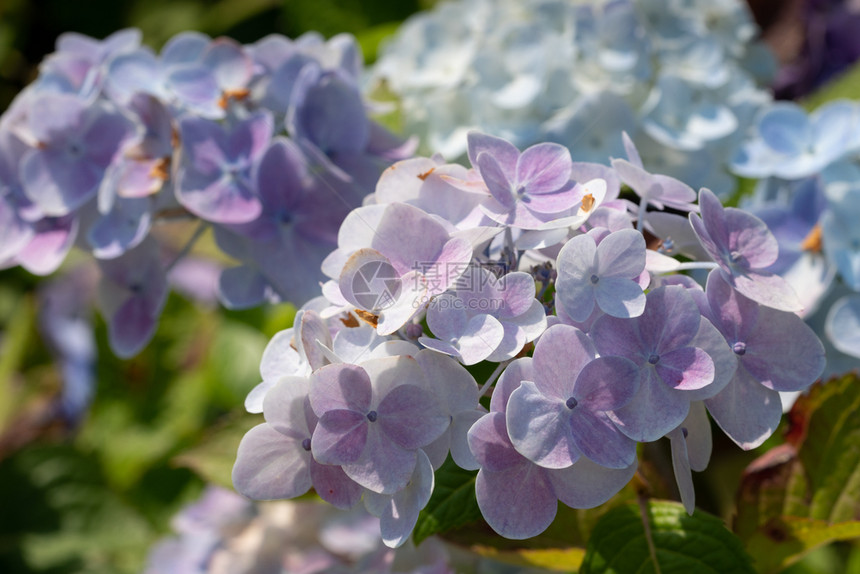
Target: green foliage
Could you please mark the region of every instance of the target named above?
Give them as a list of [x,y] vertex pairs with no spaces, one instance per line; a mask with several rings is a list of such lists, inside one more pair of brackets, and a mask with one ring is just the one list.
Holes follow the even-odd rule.
[[435,475],[435,487],[429,503],[420,514],[413,535],[413,541],[418,544],[429,536],[445,532],[478,521],[482,521],[482,516],[478,507],[475,492],[475,479],[478,471],[467,471],[460,468],[449,457]]
[[[749,573],[755,572],[740,540],[727,529],[720,519],[700,511],[689,517],[680,504],[666,501],[651,501],[646,503],[648,524],[647,531],[638,505],[632,504],[618,507],[605,515],[592,531],[580,573],[585,574],[675,573],[686,574],[693,572],[718,574]],[[653,541],[654,554],[658,566],[654,565],[649,539]]]
[[753,463],[747,471],[738,494],[738,512],[734,526],[735,531],[746,543],[761,573],[777,572],[796,561],[812,549],[836,540],[860,539],[860,418],[857,414],[860,403],[860,377],[853,374],[813,386],[809,394],[800,398],[789,413],[790,424],[786,443],[769,451]]

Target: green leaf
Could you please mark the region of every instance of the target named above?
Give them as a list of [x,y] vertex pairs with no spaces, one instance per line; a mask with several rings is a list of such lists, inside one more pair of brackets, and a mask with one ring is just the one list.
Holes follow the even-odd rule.
[[467,471],[460,468],[449,457],[435,475],[435,484],[434,491],[429,502],[419,515],[413,534],[414,544],[420,544],[425,538],[483,519],[475,496],[475,479],[478,471]]
[[246,432],[263,421],[262,416],[245,413],[244,409],[239,412],[235,412],[219,425],[207,433],[201,442],[194,447],[174,457],[173,462],[178,466],[190,468],[207,481],[232,489],[232,468],[235,461],[239,443]]
[[811,550],[838,540],[848,540],[860,537],[860,522],[855,521],[833,524],[820,520],[792,517],[781,517],[772,520],[763,528],[755,532],[747,541],[747,548],[751,555],[756,557],[756,567],[761,572],[778,572],[796,561]]
[[618,507],[605,515],[594,528],[580,572],[582,574],[621,574],[657,572],[663,574],[678,573],[717,574],[754,573],[750,558],[744,550],[741,541],[728,530],[720,519],[700,511],[689,517],[681,504],[665,501],[648,501],[647,506],[648,519],[659,569],[655,569],[651,556],[642,517],[637,503]]
[[786,443],[769,451],[750,465],[745,474],[737,496],[738,511],[733,530],[743,539],[748,541],[748,548],[762,572],[777,572],[796,561],[812,549],[835,540],[843,540],[860,527],[860,418],[856,415],[860,406],[860,377],[852,374],[811,387],[810,393],[797,401],[788,416],[790,422]]

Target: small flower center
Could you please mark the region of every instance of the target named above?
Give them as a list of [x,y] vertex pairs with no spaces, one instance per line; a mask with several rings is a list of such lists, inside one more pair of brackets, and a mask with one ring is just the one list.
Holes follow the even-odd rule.
[[377,412],[373,410],[369,412],[366,414],[367,418],[370,422],[374,422],[377,420],[378,416]]
[[743,342],[738,341],[740,342],[736,342],[733,346],[732,349],[734,353],[740,356],[744,355],[746,351],[746,344]]
[[572,410],[573,409],[578,405],[578,401],[573,397],[569,397],[571,398],[568,398],[565,404],[566,404],[567,408]]
[[593,274],[590,278],[590,282],[593,284],[597,284],[599,281],[599,277],[595,274]]
[[732,251],[730,254],[730,259],[732,263],[737,263],[741,260],[743,256],[740,252],[736,251]]
[[310,451],[311,449],[311,439],[309,438],[304,438],[301,444],[302,448],[306,451]]
[[648,358],[648,362],[653,365],[657,364],[660,360],[660,356],[656,353],[652,353]]

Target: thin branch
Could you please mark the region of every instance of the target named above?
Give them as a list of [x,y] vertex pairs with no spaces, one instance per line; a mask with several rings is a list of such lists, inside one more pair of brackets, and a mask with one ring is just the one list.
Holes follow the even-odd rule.
[[209,227],[209,223],[205,221],[201,221],[193,234],[175,257],[165,268],[165,274],[169,273],[178,262],[189,253],[197,241]]

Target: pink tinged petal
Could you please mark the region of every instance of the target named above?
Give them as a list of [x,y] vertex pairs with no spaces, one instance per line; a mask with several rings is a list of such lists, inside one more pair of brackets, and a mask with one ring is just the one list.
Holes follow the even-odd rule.
[[218,285],[219,298],[227,309],[246,309],[257,306],[266,301],[268,292],[268,283],[264,276],[250,266],[240,265],[240,266],[224,269],[219,276]]
[[85,132],[81,134],[86,150],[86,158],[102,168],[106,168],[122,148],[122,144],[124,140],[135,134],[134,124],[125,116],[117,112],[111,112],[101,107],[91,108]]
[[348,410],[328,410],[321,415],[311,440],[311,446],[314,458],[319,462],[325,464],[345,465],[358,461],[363,455],[368,440],[369,428],[369,422],[365,414]]
[[464,332],[459,338],[457,345],[460,358],[464,365],[473,365],[489,357],[498,347],[504,338],[505,330],[501,323],[495,318],[490,315],[483,314],[472,317],[469,321]]
[[338,286],[344,298],[358,308],[373,311],[388,307],[398,298],[401,289],[400,274],[391,264],[387,257],[374,249],[364,248],[356,251],[348,258],[341,271],[338,281]]
[[29,129],[32,135],[38,142],[47,143],[55,141],[65,137],[70,131],[74,132],[79,130],[85,121],[88,111],[88,106],[87,102],[75,96],[66,94],[47,94],[33,99],[27,118]]
[[269,112],[263,110],[255,113],[235,126],[228,136],[226,150],[228,156],[232,161],[242,160],[251,162],[260,158],[272,140],[273,128],[273,118]]
[[508,539],[526,539],[536,536],[548,528],[557,514],[557,499],[550,481],[547,476],[547,470],[526,461],[523,463],[499,472],[492,472],[484,468],[478,474],[476,481],[476,495],[478,504],[484,518],[494,531]]
[[466,470],[476,470],[481,466],[477,459],[473,454],[469,446],[468,435],[470,429],[476,422],[486,414],[483,410],[476,409],[457,413],[453,418],[449,431],[450,435],[450,452],[453,459],[457,466]]
[[620,318],[632,318],[641,316],[646,309],[646,296],[639,284],[631,280],[618,277],[601,277],[594,289],[594,297],[598,307],[608,315]]
[[692,480],[692,473],[689,460],[686,441],[681,428],[676,428],[666,435],[670,438],[673,467],[675,477],[679,490],[683,505],[688,514],[692,515],[695,509],[695,492]]
[[503,139],[474,131],[470,131],[467,135],[468,155],[471,165],[476,168],[478,167],[478,156],[483,152],[491,154],[505,171],[505,178],[510,181],[513,181],[515,177],[515,169],[520,153],[518,149],[511,143]]
[[[267,392],[263,401],[263,411],[266,421],[271,428],[283,434],[294,438],[300,441],[311,436],[312,430],[307,419],[306,412],[310,410],[308,404],[309,381],[306,377],[286,376],[279,380],[277,384]],[[312,422],[316,422],[316,416]]]
[[688,414],[690,402],[687,397],[671,388],[660,380],[651,368],[644,368],[642,372],[639,392],[629,404],[618,410],[609,412],[609,416],[620,430],[631,439],[641,442],[650,442],[658,439],[680,424]]
[[310,464],[310,479],[317,494],[325,501],[342,510],[347,510],[354,507],[360,500],[364,489],[358,484],[347,476],[340,466],[320,464],[311,457]]
[[38,275],[48,275],[57,269],[74,243],[78,228],[78,220],[70,216],[59,218],[45,218],[34,225],[35,234],[31,240],[23,249],[18,252],[16,259],[21,266],[31,273]]
[[320,417],[329,410],[347,410],[357,412],[363,416],[370,410],[372,397],[371,380],[364,368],[355,365],[343,364],[334,364],[322,367],[311,375],[310,402],[315,413]]
[[312,370],[316,370],[323,366],[328,362],[320,348],[320,344],[330,348],[332,344],[330,331],[318,313],[311,310],[303,312],[300,323],[299,331],[300,335],[299,340],[299,352],[306,358],[309,365]]
[[[496,348],[486,359],[492,362],[502,362],[514,358],[522,349],[527,341],[526,331],[521,327],[510,322],[506,321],[501,323],[503,328],[503,338]],[[542,304],[536,301],[541,307],[541,312],[544,313]]]
[[494,157],[488,152],[481,152],[477,158],[477,167],[491,195],[505,210],[509,210],[513,208],[516,202],[515,191],[512,187],[513,182],[507,179],[505,172]]
[[247,395],[244,402],[244,406],[247,412],[254,414],[258,414],[263,412],[263,402],[266,395],[271,388],[275,386],[276,381],[273,379],[268,381],[264,381],[256,385]]
[[636,460],[624,469],[612,469],[596,464],[587,458],[583,457],[572,466],[565,469],[547,470],[546,473],[559,500],[571,508],[582,509],[594,508],[606,502],[616,494],[628,483],[635,473],[638,465]]
[[431,443],[447,429],[450,423],[450,416],[445,413],[434,396],[426,390],[410,383],[393,388],[380,402],[378,408],[378,425],[391,441],[408,450],[416,449]]
[[606,413],[583,410],[576,411],[578,407],[573,409],[570,421],[570,431],[572,440],[584,456],[596,463],[607,468],[623,469],[629,467],[636,459],[636,442],[620,432]]
[[261,375],[264,380],[276,380],[285,375],[304,375],[309,373],[296,349],[291,346],[294,335],[294,328],[289,328],[275,334],[265,348],[261,359],[260,370]]
[[[370,235],[370,245],[361,245],[375,249],[387,257],[401,275],[415,269],[417,264],[429,264],[437,261],[444,245],[449,241],[449,233],[442,224],[420,209],[410,205],[399,203],[386,205],[378,224]],[[339,245],[343,230],[339,231]]]
[[446,413],[451,414],[462,412],[469,412],[478,407],[478,387],[474,378],[465,368],[455,361],[447,357],[428,351],[421,351],[414,357],[421,368],[429,388],[433,390]]
[[434,264],[423,271],[428,283],[428,293],[432,296],[443,292],[455,285],[458,279],[466,272],[473,255],[473,247],[466,238],[456,237],[447,241],[435,255]]
[[499,472],[527,462],[522,455],[517,452],[510,440],[507,430],[504,412],[491,412],[478,419],[471,427],[467,434],[467,440],[469,448],[477,463],[483,468],[493,472]]
[[128,358],[134,356],[147,344],[154,334],[157,324],[163,298],[159,301],[153,302],[144,297],[132,296],[123,304],[119,308],[111,318],[108,325],[110,344],[116,355],[122,358]]
[[425,336],[419,337],[418,342],[425,347],[434,351],[440,353],[454,357],[460,357],[460,350],[456,347],[448,342],[430,338]]
[[699,195],[699,205],[701,216],[701,220],[707,232],[707,234],[717,247],[718,252],[724,250],[728,244],[729,233],[727,228],[725,210],[717,196],[707,188],[701,188]]
[[[569,150],[562,145],[551,143],[542,143],[530,147],[521,154],[516,165],[516,180],[519,186],[525,187],[526,194],[545,194],[554,192],[569,184],[572,168],[572,162]],[[567,207],[574,205],[571,203]]]
[[698,390],[713,382],[715,367],[712,359],[704,350],[693,347],[681,347],[660,355],[655,367],[656,372],[662,381],[677,390]]
[[628,160],[633,165],[641,169],[644,167],[639,153],[635,145],[625,130],[622,134],[622,140]]
[[237,224],[250,222],[258,217],[262,211],[262,205],[255,191],[251,188],[240,178],[233,178],[229,174],[225,174],[215,179],[207,181],[201,181],[187,174],[178,180],[177,184],[179,188],[178,197],[183,206],[203,219],[217,223],[230,224]]
[[547,330],[542,336],[535,349],[533,358],[534,384],[541,393],[564,402],[572,395],[575,381],[580,372],[596,355],[596,351],[590,339],[579,329],[566,325],[556,325]]
[[660,353],[664,353],[679,347],[687,346],[698,331],[701,315],[698,307],[686,288],[678,285],[668,285],[656,289],[647,295],[647,308],[637,323],[643,345],[647,352],[656,350]]
[[223,151],[228,138],[224,130],[218,123],[203,119],[188,117],[181,120],[179,124],[180,136],[185,155],[195,170],[204,175],[212,175],[219,174],[228,161]]
[[289,438],[271,428],[266,424],[260,424],[249,431],[241,440],[232,473],[233,486],[242,494],[256,500],[269,500],[293,498],[307,492],[311,486],[311,478],[309,468],[311,459],[310,453],[303,448],[300,440]]
[[639,385],[639,369],[635,363],[622,357],[613,356],[595,358],[587,363],[578,374],[571,396],[576,398],[579,404],[591,411],[600,411],[615,410],[627,405],[637,392]]
[[345,473],[352,479],[367,489],[382,494],[393,494],[406,487],[413,473],[417,460],[417,450],[410,450],[400,447],[387,436],[378,425],[372,423],[368,425],[366,446],[361,457],[354,462],[342,465]]
[[548,397],[542,394],[532,382],[524,381],[519,388],[510,395],[506,415],[506,424],[511,442],[519,453],[534,463],[546,468],[564,468],[574,463],[579,457],[579,450],[575,445],[569,434],[571,411],[562,400]]
[[187,64],[175,67],[169,71],[166,82],[172,92],[177,96],[181,103],[194,107],[202,107],[208,115],[215,115],[216,103],[221,94],[215,77],[211,70],[197,64]]
[[794,313],[803,311],[803,306],[794,290],[788,282],[780,276],[763,271],[751,272],[744,275],[734,275],[729,279],[737,291],[750,299],[768,307],[782,311]]
[[573,238],[563,246],[557,258],[558,276],[556,283],[556,298],[560,301],[568,315],[575,321],[581,322],[588,318],[594,307],[594,284],[590,281],[596,270],[595,260],[597,249],[594,239],[588,235],[580,235]]
[[609,277],[619,277],[629,279],[637,277],[645,269],[646,249],[644,238],[637,230],[626,229],[610,233],[597,245],[597,275],[602,278]]
[[601,315],[595,321],[589,333],[598,352],[602,355],[615,355],[622,356],[637,362],[641,362],[641,348],[642,344],[636,322],[614,317],[607,315]]
[[735,341],[748,339],[749,334],[757,323],[760,306],[754,301],[741,295],[731,286],[729,278],[719,270],[713,270],[708,276],[706,288],[706,295],[710,310],[710,316],[713,320],[715,327],[729,340]]
[[659,199],[659,190],[653,176],[642,168],[622,159],[613,159],[611,163],[618,177],[645,201],[652,199]]
[[[560,219],[568,210],[581,203],[581,196],[572,184],[568,187],[555,192],[523,197],[520,201],[528,210],[538,215],[539,219],[547,221],[538,226],[542,229],[548,229],[558,226],[572,227],[577,223],[577,219],[565,219],[560,223],[556,224],[553,220]],[[583,218],[581,226],[585,219]]]
[[696,192],[686,184],[674,178],[663,175],[653,175],[654,180],[660,189],[659,201],[663,205],[686,211],[695,210]]
[[203,65],[213,70],[216,81],[222,90],[235,90],[245,87],[253,73],[253,63],[241,46],[232,40],[225,38],[217,38],[208,48],[202,58]]
[[[427,456],[419,450],[417,464],[408,485],[402,490],[387,498],[379,514],[380,520],[380,530],[384,544],[390,548],[396,548],[404,544],[408,539],[417,521],[419,513],[428,503],[434,487],[434,476],[433,469]],[[382,496],[372,492],[365,495],[370,499]]]
[[535,372],[533,365],[533,358],[529,357],[522,357],[511,362],[505,369],[495,384],[491,397],[490,408],[491,412],[505,413],[507,407],[507,403],[510,396],[520,385],[524,381],[529,380],[533,381],[536,379]]
[[431,332],[441,339],[449,341],[459,337],[467,330],[469,318],[465,310],[454,295],[444,294],[435,299],[427,311],[427,324]]
[[429,299],[427,280],[419,271],[411,271],[400,278],[400,293],[394,304],[386,307],[380,311],[377,327],[377,333],[382,336],[390,335],[402,327],[420,311]]
[[711,425],[704,402],[700,401],[691,402],[690,412],[685,420],[680,425],[682,429],[686,429],[686,443],[689,460],[692,470],[702,472],[707,468],[713,447]]
[[525,313],[530,309],[535,299],[536,288],[534,279],[530,274],[522,272],[514,272],[504,275],[499,281],[504,305],[498,317],[516,317]]
[[720,248],[708,232],[702,219],[698,214],[690,213],[689,220],[692,228],[700,244],[710,258],[722,266],[726,266],[723,260],[723,254]]
[[62,150],[49,148],[44,150],[32,150],[24,156],[20,169],[22,186],[29,199],[38,205],[46,216],[64,216],[79,208],[96,195],[99,184],[104,174],[104,169],[91,163],[84,158],[72,159]]
[[713,396],[720,392],[731,380],[737,368],[737,357],[718,330],[708,320],[703,317],[700,322],[699,331],[690,343],[690,345],[704,350],[712,359],[714,366],[714,377],[713,382],[697,390],[689,390],[685,393],[691,400],[700,401]]
[[759,318],[755,328],[750,334],[743,350],[744,354],[738,357],[745,369],[767,388],[784,392],[805,390],[820,377],[826,364],[824,347],[812,329],[797,315],[768,308],[761,308]]
[[705,404],[712,417],[729,438],[745,450],[750,450],[762,444],[776,429],[782,417],[782,407],[779,393],[760,384],[746,369],[741,362],[733,379],[726,388],[714,397],[706,400]]
[[744,264],[751,268],[764,268],[773,264],[777,259],[779,248],[778,242],[765,223],[754,215],[736,208],[729,207],[724,210],[725,218],[725,224],[728,230],[728,242],[727,247],[730,252],[737,252],[742,255]]

